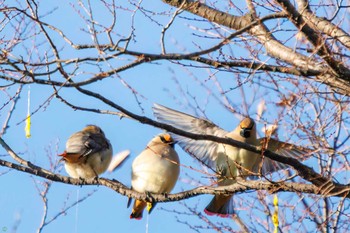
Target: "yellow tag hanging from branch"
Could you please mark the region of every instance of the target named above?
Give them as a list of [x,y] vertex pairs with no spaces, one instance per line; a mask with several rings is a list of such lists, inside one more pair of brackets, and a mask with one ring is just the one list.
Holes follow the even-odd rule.
[[272,216],[272,221],[275,227],[274,229],[274,233],[277,233],[278,231],[279,222],[278,213],[278,198],[276,193],[274,196],[273,204],[275,208],[274,212]]
[[30,138],[31,136],[31,122],[30,105],[30,86],[28,90],[27,105],[28,103],[27,110],[27,115],[25,123],[25,134],[26,138]]

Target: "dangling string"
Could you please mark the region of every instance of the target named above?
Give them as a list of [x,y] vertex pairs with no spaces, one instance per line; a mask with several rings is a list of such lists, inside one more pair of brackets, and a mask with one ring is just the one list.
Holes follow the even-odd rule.
[[149,231],[149,214],[150,216],[149,211],[147,211],[146,224],[146,230],[145,228],[146,231],[144,232],[148,233]]
[[76,199],[77,203],[76,206],[75,221],[75,233],[79,232],[78,231],[78,217],[79,211],[78,213],[79,207],[79,201],[80,203],[79,197],[80,191],[80,187],[78,187],[77,192],[77,201]]
[[28,89],[27,104],[27,117],[25,123],[26,121],[25,126],[25,134],[26,138],[30,138],[31,136],[31,122],[30,105],[30,85]]

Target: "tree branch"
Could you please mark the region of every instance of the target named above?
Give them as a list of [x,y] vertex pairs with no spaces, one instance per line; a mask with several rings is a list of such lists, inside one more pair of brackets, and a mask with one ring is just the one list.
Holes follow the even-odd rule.
[[158,202],[173,202],[205,194],[227,194],[227,195],[244,192],[251,190],[265,190],[273,193],[276,192],[297,192],[314,194],[318,195],[333,196],[345,197],[349,198],[349,194],[350,186],[346,185],[338,185],[339,192],[330,192],[322,195],[322,189],[314,185],[289,182],[281,182],[253,181],[237,180],[237,183],[228,186],[214,187],[204,186],[181,192],[174,194],[153,194],[139,193],[127,187],[123,184],[116,180],[111,180],[103,178],[82,180],[68,177],[53,173],[49,174],[42,172],[43,168],[38,167],[34,168],[26,167],[5,161],[0,159],[0,166],[11,168],[23,172],[35,175],[53,181],[67,184],[80,186],[87,185],[100,185],[105,186],[124,196],[151,202],[155,201]]
[[[310,31],[308,27],[304,28],[305,24],[295,23],[302,18],[297,15],[293,14],[297,11],[294,11],[291,17],[292,22],[296,24],[301,31],[312,32],[311,38],[315,45],[319,54],[336,73],[336,75],[319,62],[311,58],[295,52],[290,48],[282,44],[277,40],[273,36],[263,24],[260,24],[252,28],[248,31],[251,35],[255,36],[264,47],[270,56],[297,67],[299,69],[322,73],[322,75],[317,76],[316,80],[329,86],[335,92],[345,95],[350,95],[350,72],[342,63],[335,60],[330,56],[324,43],[319,43],[318,37],[312,36],[315,34],[313,30]],[[214,9],[203,4],[198,1],[188,0],[161,0],[164,2],[175,7],[180,7],[182,4],[182,8],[187,11],[207,19],[212,22],[237,30],[239,30],[254,20],[251,13],[243,16],[236,16]],[[279,0],[278,2],[285,7],[288,14],[291,14],[289,5],[291,5],[287,0]]]
[[315,30],[317,30],[337,40],[350,50],[350,38],[349,34],[344,31],[340,28],[332,23],[328,20],[324,18],[321,18],[314,14],[309,8],[308,4],[309,3],[304,0],[297,0],[298,8],[298,10],[301,15],[304,19],[305,22],[308,22],[309,26],[313,28]]
[[289,0],[276,0],[284,9],[290,16],[289,18],[294,25],[298,28],[313,45],[318,55],[323,59],[324,59],[329,66],[334,72],[338,77],[350,83],[350,70],[345,67],[342,62],[337,60],[333,58],[331,51],[328,47],[324,39],[321,34],[316,31],[309,25],[308,21],[305,21],[300,12],[298,12],[295,8],[290,2]]

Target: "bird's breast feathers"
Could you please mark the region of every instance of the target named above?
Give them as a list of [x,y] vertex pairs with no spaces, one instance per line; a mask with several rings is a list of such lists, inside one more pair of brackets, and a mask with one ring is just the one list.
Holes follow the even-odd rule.
[[157,154],[150,150],[146,150],[139,155],[134,161],[132,165],[132,187],[137,191],[142,192],[146,191],[156,193],[170,192],[174,186],[177,180],[179,173],[179,159],[176,153],[171,149],[166,153]]
[[238,176],[243,174],[247,175],[252,171],[254,166],[256,162],[260,157],[258,154],[251,152],[241,148],[233,147],[229,145],[219,144],[217,148],[217,155],[216,166],[218,172],[223,172],[222,175],[227,176]]

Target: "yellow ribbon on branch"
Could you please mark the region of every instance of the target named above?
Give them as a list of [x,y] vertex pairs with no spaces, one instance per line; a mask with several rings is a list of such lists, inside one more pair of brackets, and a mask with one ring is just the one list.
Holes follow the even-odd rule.
[[272,221],[275,227],[274,229],[274,233],[277,233],[278,231],[279,222],[278,213],[278,198],[276,193],[274,196],[273,204],[275,208],[274,212],[272,216]]

